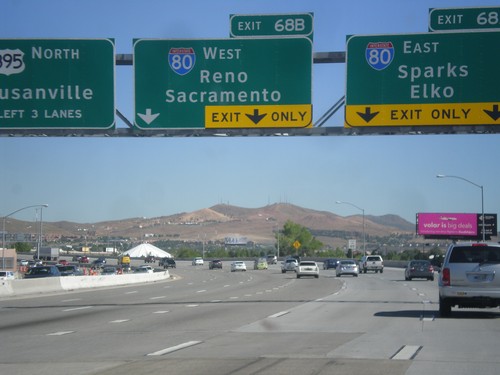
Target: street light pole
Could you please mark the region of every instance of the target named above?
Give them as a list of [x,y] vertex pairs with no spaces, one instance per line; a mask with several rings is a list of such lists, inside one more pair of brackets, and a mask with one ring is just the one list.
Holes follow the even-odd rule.
[[362,214],[362,218],[363,234],[363,255],[366,256],[366,244],[365,225],[365,210],[362,208],[352,203],[344,201],[336,201],[337,204],[347,204],[361,210]]
[[465,178],[459,176],[439,174],[435,176],[438,178],[454,178],[462,180],[471,184],[481,189],[481,205],[482,225],[482,241],[485,242],[485,226],[484,205],[484,190],[483,186],[475,183]]
[[32,205],[21,208],[12,212],[8,214],[3,217],[3,222],[2,243],[2,269],[5,269],[5,241],[6,223],[6,219],[11,216],[20,211],[31,208],[38,207],[42,208],[43,207],[48,207],[48,204],[39,204],[37,205]]

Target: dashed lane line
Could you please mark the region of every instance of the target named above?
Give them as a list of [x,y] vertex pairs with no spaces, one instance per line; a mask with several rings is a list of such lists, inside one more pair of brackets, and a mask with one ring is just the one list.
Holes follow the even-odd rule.
[[151,353],[147,354],[147,356],[160,356],[177,351],[183,349],[202,343],[202,341],[189,341],[184,343],[161,350]]

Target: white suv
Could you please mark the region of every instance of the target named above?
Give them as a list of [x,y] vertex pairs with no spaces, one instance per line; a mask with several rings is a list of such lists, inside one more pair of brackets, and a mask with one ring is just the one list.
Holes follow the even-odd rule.
[[369,256],[364,256],[362,257],[360,262],[359,263],[359,272],[367,273],[367,271],[373,271],[376,273],[378,272],[383,273],[383,267],[384,269],[383,261],[382,257],[379,255],[367,255]]
[[287,271],[291,271],[295,272],[298,265],[298,263],[297,259],[293,258],[287,258],[282,262],[281,269],[282,273],[286,273]]
[[500,306],[500,243],[458,243],[450,245],[445,256],[438,283],[439,287],[439,311],[441,316],[450,316],[452,305],[461,308],[484,308]]

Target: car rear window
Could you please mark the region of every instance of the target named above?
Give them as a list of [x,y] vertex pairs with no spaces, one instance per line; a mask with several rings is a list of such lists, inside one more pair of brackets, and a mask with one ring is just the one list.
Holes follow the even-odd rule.
[[367,261],[379,261],[380,259],[380,257],[379,257],[371,256],[373,257],[369,257],[368,256]]
[[500,247],[478,246],[461,246],[453,248],[450,256],[449,263],[487,263],[489,262],[496,263],[500,262]]

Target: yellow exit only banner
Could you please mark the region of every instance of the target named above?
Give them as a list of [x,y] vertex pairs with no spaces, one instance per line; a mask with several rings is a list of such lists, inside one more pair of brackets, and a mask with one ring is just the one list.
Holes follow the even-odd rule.
[[303,128],[312,126],[312,105],[307,104],[303,105],[267,105],[205,106],[205,128]]
[[345,126],[427,126],[446,125],[450,126],[469,125],[500,125],[500,116],[499,103],[453,103],[451,104],[428,104],[376,105],[346,105],[345,116]]

